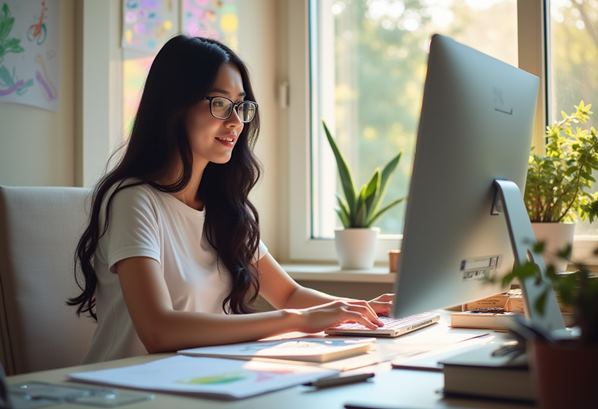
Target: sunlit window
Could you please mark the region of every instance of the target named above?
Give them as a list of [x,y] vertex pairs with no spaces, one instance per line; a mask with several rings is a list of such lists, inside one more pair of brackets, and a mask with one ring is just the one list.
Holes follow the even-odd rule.
[[[340,224],[334,211],[336,204],[335,194],[342,194],[337,178],[334,160],[321,129],[321,120],[326,121],[347,159],[358,187],[367,182],[376,167],[381,167],[399,151],[404,152],[399,167],[391,180],[386,197],[387,201],[406,195],[411,171],[430,36],[434,33],[445,34],[513,65],[517,65],[517,0],[426,0],[414,1],[392,0],[319,0],[310,2],[312,26],[310,53],[312,80],[311,106],[312,110],[312,237],[332,237],[334,229]],[[404,204],[388,212],[377,224],[386,234],[401,234],[403,225]]]
[[[598,0],[551,0],[549,38],[549,94],[548,101],[550,121],[561,119],[560,111],[571,112],[581,99],[586,103],[592,103],[594,114],[591,119],[591,125],[598,128],[598,75],[595,67],[598,67]],[[576,229],[576,234],[598,234],[598,224],[578,223]]]

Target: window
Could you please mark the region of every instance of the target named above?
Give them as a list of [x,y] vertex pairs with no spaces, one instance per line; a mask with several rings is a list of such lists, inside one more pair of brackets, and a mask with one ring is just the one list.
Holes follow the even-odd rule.
[[[581,99],[586,103],[592,103],[594,113],[598,108],[598,77],[592,67],[598,66],[598,0],[552,0],[550,6],[550,13],[548,42],[549,58],[548,81],[548,98],[549,118],[551,122],[560,119],[560,111],[571,112]],[[576,227],[576,235],[598,235],[598,223],[578,223]],[[598,127],[598,114],[594,114],[591,119],[591,126]]]
[[[429,36],[433,32],[440,32],[540,76],[543,84],[534,138],[534,145],[542,144],[541,134],[546,121],[558,117],[560,110],[569,110],[581,99],[598,107],[598,77],[592,75],[592,68],[598,60],[598,0],[423,0],[406,2],[401,0],[305,0],[289,2],[289,48],[308,50],[304,53],[289,53],[289,75],[291,101],[288,119],[290,168],[289,173],[290,197],[289,256],[296,260],[335,260],[333,230],[340,225],[334,212],[336,192],[340,192],[334,160],[322,134],[321,119],[327,122],[351,165],[357,183],[363,183],[376,166],[382,166],[400,149],[403,153],[400,168],[394,175],[386,200],[406,195],[414,147]],[[383,236],[379,242],[377,261],[386,261],[388,249],[399,248],[405,207],[400,206],[380,220]],[[594,246],[587,235],[598,235],[598,226],[578,226],[573,257],[579,260],[589,255]],[[594,127],[598,122],[598,115],[594,115]]]
[[[366,183],[376,167],[381,167],[399,152],[403,153],[399,167],[389,184],[386,201],[406,196],[411,170],[424,82],[430,36],[434,33],[445,34],[509,63],[517,66],[517,0],[434,0],[407,2],[400,0],[319,0],[310,2],[312,28],[310,48],[312,91],[311,173],[312,211],[311,235],[315,238],[331,238],[340,224],[334,210],[336,206],[335,194],[341,194],[334,159],[321,130],[321,120],[326,121],[348,161],[357,186]],[[383,233],[401,234],[405,205],[399,205],[377,222]]]

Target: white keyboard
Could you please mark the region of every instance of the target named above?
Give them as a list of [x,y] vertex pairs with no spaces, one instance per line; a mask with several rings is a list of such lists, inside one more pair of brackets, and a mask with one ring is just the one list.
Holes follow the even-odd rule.
[[397,337],[405,334],[436,323],[440,317],[438,313],[422,313],[399,319],[387,317],[379,317],[380,321],[384,322],[384,326],[376,329],[370,329],[359,323],[345,323],[338,326],[327,329],[325,333],[331,335],[360,335],[374,337]]

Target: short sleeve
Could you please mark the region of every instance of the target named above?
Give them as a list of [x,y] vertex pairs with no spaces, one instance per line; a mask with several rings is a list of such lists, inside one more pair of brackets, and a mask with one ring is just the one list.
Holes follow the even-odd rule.
[[269,251],[267,247],[263,242],[264,241],[260,240],[259,243],[257,251],[254,257],[254,262],[255,262],[259,261],[262,257],[269,253]]
[[106,262],[111,272],[114,265],[121,260],[132,257],[150,257],[160,262],[160,237],[157,213],[149,193],[141,185],[124,189],[115,194],[111,203],[108,228],[105,235],[103,236]]

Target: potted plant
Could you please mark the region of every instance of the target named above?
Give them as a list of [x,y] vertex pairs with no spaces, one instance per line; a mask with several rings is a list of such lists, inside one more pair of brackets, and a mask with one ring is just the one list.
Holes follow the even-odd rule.
[[529,160],[529,165],[524,196],[525,203],[537,240],[545,242],[547,249],[547,262],[555,265],[558,271],[565,271],[568,261],[556,259],[551,255],[572,242],[576,219],[593,221],[598,214],[598,193],[591,193],[592,184],[596,181],[591,173],[598,168],[598,137],[595,127],[585,128],[580,126],[588,121],[592,113],[590,104],[585,105],[582,100],[571,114],[561,113],[562,119],[547,127],[545,153],[541,155],[531,153]]
[[[595,373],[598,366],[598,276],[593,276],[586,264],[574,263],[575,273],[558,273],[554,265],[547,265],[546,274],[542,276],[536,264],[529,262],[515,268],[503,278],[503,284],[507,285],[516,279],[520,281],[532,278],[544,289],[533,307],[538,313],[543,314],[548,293],[553,288],[561,306],[573,311],[575,323],[579,326],[580,334],[578,339],[558,340],[548,335],[533,338],[528,344],[528,353],[531,361],[532,373],[540,409],[567,408],[598,408],[598,390],[595,383]],[[565,248],[558,251],[555,257],[563,259],[570,259],[571,245]],[[544,252],[544,242],[537,242],[532,251],[539,253]],[[598,255],[598,248],[593,253]]]
[[335,242],[341,268],[346,269],[364,269],[371,268],[374,262],[377,239],[379,229],[372,226],[379,217],[390,209],[402,202],[403,198],[396,199],[381,207],[381,202],[385,195],[389,178],[395,170],[402,154],[398,154],[387,163],[382,170],[376,169],[369,182],[363,185],[358,192],[355,186],[351,173],[347,164],[325,122],[323,122],[324,131],[334,155],[344,196],[344,198],[336,195],[338,205],[336,212],[344,228],[335,231]]

